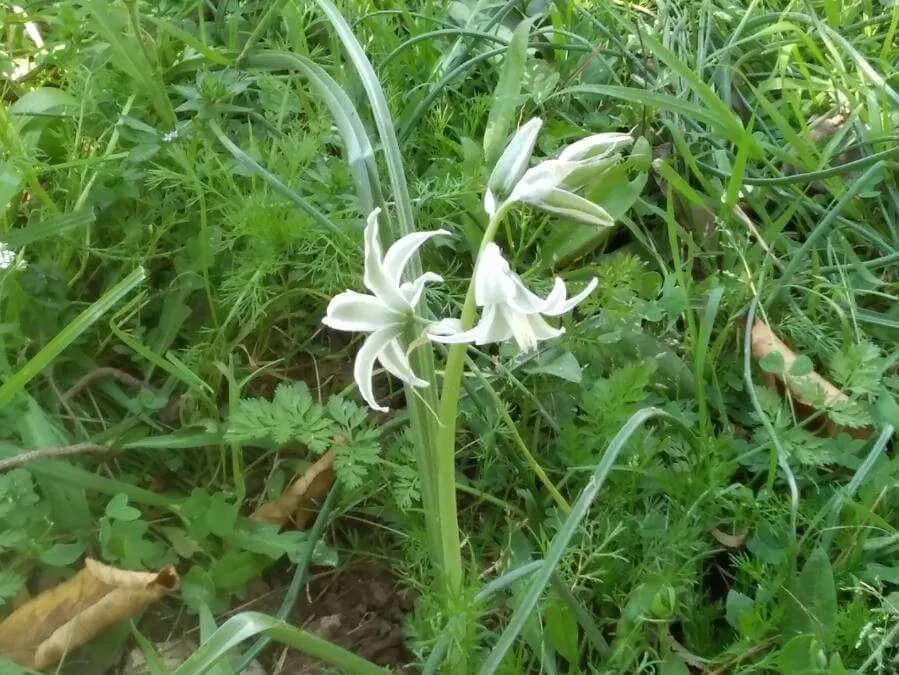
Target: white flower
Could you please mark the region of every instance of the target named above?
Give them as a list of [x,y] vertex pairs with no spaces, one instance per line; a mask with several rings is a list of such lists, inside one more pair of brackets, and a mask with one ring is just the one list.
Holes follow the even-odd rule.
[[169,143],[175,140],[179,137],[179,133],[177,129],[172,130],[167,132],[163,135],[161,139],[163,143]]
[[488,216],[493,217],[501,205],[516,202],[529,203],[541,209],[590,224],[606,227],[613,225],[615,221],[605,209],[573,192],[584,185],[618,160],[617,148],[633,141],[632,136],[615,132],[595,134],[566,146],[555,159],[546,160],[529,169],[527,167],[542,123],[539,118],[533,118],[515,133],[494,168],[485,191],[484,204]]
[[427,271],[412,282],[402,282],[401,277],[410,259],[429,238],[449,232],[442,230],[409,234],[396,241],[383,256],[380,244],[377,219],[380,209],[376,209],[369,215],[364,234],[364,284],[371,294],[364,294],[348,290],[337,295],[330,301],[323,323],[336,330],[366,332],[370,333],[358,351],[354,366],[354,377],[362,397],[371,408],[381,411],[389,410],[378,404],[373,395],[372,382],[374,364],[376,360],[390,373],[413,386],[426,387],[429,383],[415,376],[399,338],[412,322],[415,310],[426,283],[443,281],[440,276]]
[[484,197],[484,206],[488,216],[492,218],[495,214],[500,203],[507,198],[527,168],[542,122],[541,118],[533,118],[517,130],[499,158],[489,178]]
[[556,159],[545,160],[525,172],[518,181],[508,198],[509,202],[519,201],[529,203],[544,210],[590,224],[606,227],[614,225],[614,219],[604,208],[576,194],[572,191],[581,188],[589,181],[617,161],[618,157],[614,152],[618,146],[633,141],[629,135],[617,133],[596,134],[566,146]]
[[582,292],[568,300],[564,282],[557,276],[552,290],[545,298],[541,298],[527,289],[518,275],[513,272],[496,244],[490,242],[481,253],[475,269],[474,282],[476,304],[483,308],[481,318],[477,325],[466,331],[462,331],[458,320],[444,320],[431,325],[427,332],[434,341],[448,343],[472,342],[479,345],[496,342],[503,342],[513,338],[523,352],[535,350],[538,342],[561,335],[565,329],[551,327],[542,316],[558,316],[569,311],[582,301],[596,288],[598,281],[594,277]]
[[11,267],[17,270],[24,270],[27,266],[27,262],[24,257],[20,256],[4,242],[0,242],[0,270],[10,269]]

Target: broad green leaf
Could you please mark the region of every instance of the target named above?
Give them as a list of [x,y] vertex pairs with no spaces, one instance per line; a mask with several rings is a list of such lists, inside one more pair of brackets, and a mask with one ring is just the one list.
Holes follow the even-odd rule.
[[759,366],[766,372],[778,375],[783,374],[785,367],[784,359],[781,353],[777,351],[771,351],[763,356],[759,361]]
[[827,642],[835,629],[837,610],[837,594],[831,564],[826,552],[819,547],[810,555],[803,568],[789,590],[784,622],[784,632],[793,635],[807,633],[815,636],[823,642]]
[[790,377],[805,377],[811,374],[814,370],[814,366],[810,358],[804,355],[798,355],[791,367],[789,373]]
[[506,51],[498,83],[495,90],[484,135],[483,145],[486,164],[492,166],[503,150],[503,144],[513,126],[516,111],[520,103],[522,84],[524,80],[528,38],[534,19],[530,18],[521,21],[516,28]]
[[541,374],[550,375],[574,383],[579,383],[582,378],[582,368],[573,354],[569,351],[559,350],[545,354],[539,354],[535,363],[531,363],[525,368],[525,372],[532,374]]
[[63,567],[70,565],[80,558],[88,546],[86,540],[68,544],[58,543],[49,548],[41,552],[39,559],[45,564],[50,566]]
[[747,612],[751,611],[754,605],[753,599],[734,589],[730,589],[727,595],[725,605],[725,616],[728,623],[732,627],[738,631],[742,632],[741,627],[741,619]]
[[78,110],[79,102],[69,93],[54,87],[39,87],[24,94],[9,106],[9,112],[15,120],[23,124],[33,119],[40,119],[50,116],[57,116],[60,112]]
[[114,496],[108,503],[105,510],[106,515],[110,518],[122,521],[133,521],[141,518],[141,512],[137,509],[128,505],[128,497],[121,493]]
[[572,665],[579,662],[579,630],[577,620],[573,612],[566,603],[559,600],[553,600],[544,611],[544,634],[551,647],[555,650]]

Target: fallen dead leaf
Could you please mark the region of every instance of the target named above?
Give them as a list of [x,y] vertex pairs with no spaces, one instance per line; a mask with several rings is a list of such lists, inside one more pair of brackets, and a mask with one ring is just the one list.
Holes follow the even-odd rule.
[[[777,377],[787,388],[794,401],[806,412],[821,409],[832,409],[845,404],[850,400],[848,395],[814,371],[806,375],[797,376],[790,373],[797,359],[795,352],[776,336],[762,320],[757,318],[751,330],[751,349],[754,358],[758,361],[774,351],[780,354],[784,365],[783,374]],[[854,438],[867,438],[872,431],[866,427],[848,428],[837,425],[827,417],[823,429],[828,436],[834,436],[844,431]]]
[[[808,375],[798,376],[787,375],[781,378],[787,386],[791,394],[795,400],[810,408],[816,408],[822,405],[826,408],[831,408],[848,402],[850,397],[814,371]],[[757,318],[751,330],[751,347],[754,358],[760,360],[772,352],[778,352],[783,360],[785,373],[789,374],[797,359],[796,354],[772,332],[770,328],[761,320]],[[812,400],[808,395],[809,391],[816,392],[817,396]]]
[[711,529],[711,534],[719,543],[728,548],[740,548],[745,542],[748,537],[748,530],[737,534],[730,534],[716,527]]
[[263,504],[256,509],[250,517],[253,520],[277,524],[283,527],[290,521],[300,530],[308,529],[315,517],[315,506],[324,499],[334,482],[334,453],[330,450],[309,467],[303,475],[288,487],[278,499]]
[[65,654],[86,643],[109,627],[139,612],[179,587],[179,578],[173,566],[168,566],[155,573],[120,570],[88,558],[83,569],[70,579],[38,595],[16,610],[0,623],[0,654],[13,661],[28,668],[43,669],[58,663]]

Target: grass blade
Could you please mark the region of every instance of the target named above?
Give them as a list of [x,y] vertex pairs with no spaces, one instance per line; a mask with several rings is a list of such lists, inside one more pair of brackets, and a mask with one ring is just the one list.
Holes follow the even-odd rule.
[[18,371],[15,373],[0,386],[0,408],[6,405],[26,386],[28,382],[50,364],[63,351],[140,283],[145,279],[145,271],[139,267],[105,293],[95,302],[79,314]]
[[[398,232],[394,232],[394,238],[411,233],[415,228],[412,208],[401,155],[394,126],[385,95],[377,76],[361,45],[344,17],[330,0],[315,0],[335,29],[358,75],[367,94],[384,153],[393,196],[396,205],[399,224]],[[420,273],[420,263],[417,254],[410,263],[409,271],[410,277],[417,277]]]
[[322,98],[332,114],[346,148],[347,160],[354,178],[363,215],[369,214],[375,207],[375,194],[380,203],[380,181],[372,145],[359,115],[351,100],[337,82],[321,67],[306,57],[279,51],[264,51],[248,56],[247,65],[268,70],[290,69],[300,71]]
[[51,237],[56,236],[68,231],[93,223],[95,219],[93,212],[82,210],[70,213],[54,215],[39,222],[25,227],[14,229],[3,235],[4,242],[12,248],[17,249],[25,245]]
[[324,662],[342,669],[346,672],[356,675],[386,675],[389,671],[338,646],[314,634],[295,627],[285,622],[258,612],[243,612],[226,621],[197,651],[174,671],[173,675],[200,675],[208,671],[220,657],[245,640],[261,633],[280,643],[300,650]]
[[483,144],[486,164],[491,167],[498,158],[511,128],[520,97],[521,89],[524,80],[528,37],[535,18],[521,20],[514,32],[511,41],[506,51],[498,83],[496,87],[484,134]]

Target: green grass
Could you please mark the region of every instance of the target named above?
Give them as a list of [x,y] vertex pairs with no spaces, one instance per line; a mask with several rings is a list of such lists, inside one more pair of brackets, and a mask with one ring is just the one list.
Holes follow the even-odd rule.
[[[84,442],[109,447],[105,453],[38,461],[0,475],[0,617],[20,590],[69,575],[86,554],[133,570],[175,563],[184,582],[164,611],[210,638],[179,672],[203,672],[258,633],[359,673],[357,657],[281,621],[300,591],[292,586],[277,618],[228,613],[263,574],[303,582],[309,565],[383,565],[417,599],[405,627],[411,667],[438,673],[443,655],[465,653],[471,673],[891,673],[899,667],[899,507],[893,429],[899,421],[899,48],[899,5],[861,0],[617,3],[508,1],[338,3],[360,50],[312,3],[22,2],[26,16],[3,8],[0,50],[0,238],[28,263],[0,271],[0,456]],[[554,273],[576,286],[597,275],[601,287],[564,323],[567,334],[526,358],[507,347],[468,351],[476,370],[462,381],[455,471],[465,579],[459,597],[446,598],[433,582],[413,438],[399,383],[378,377],[379,397],[393,408],[388,420],[367,416],[354,389],[350,364],[359,341],[320,325],[329,299],[346,288],[361,290],[362,226],[370,206],[386,202],[390,241],[408,230],[448,229],[454,236],[424,248],[422,266],[446,277],[426,299],[433,315],[458,314],[487,219],[480,202],[492,164],[512,129],[536,114],[545,120],[536,155],[543,157],[592,132],[626,131],[641,139],[630,158],[585,192],[618,219],[613,233],[516,207],[497,239],[528,285],[541,293]],[[334,433],[346,439],[317,547],[298,534],[254,526],[244,518],[326,450]],[[773,383],[771,365],[754,359],[746,336],[749,317],[757,315],[850,399],[836,410],[805,410]],[[130,643],[125,631],[78,654],[83,662],[109,665]],[[65,393],[103,367],[137,378],[100,377],[70,396]],[[38,48],[25,28],[28,18],[44,39]],[[527,7],[541,14],[520,28]]]

